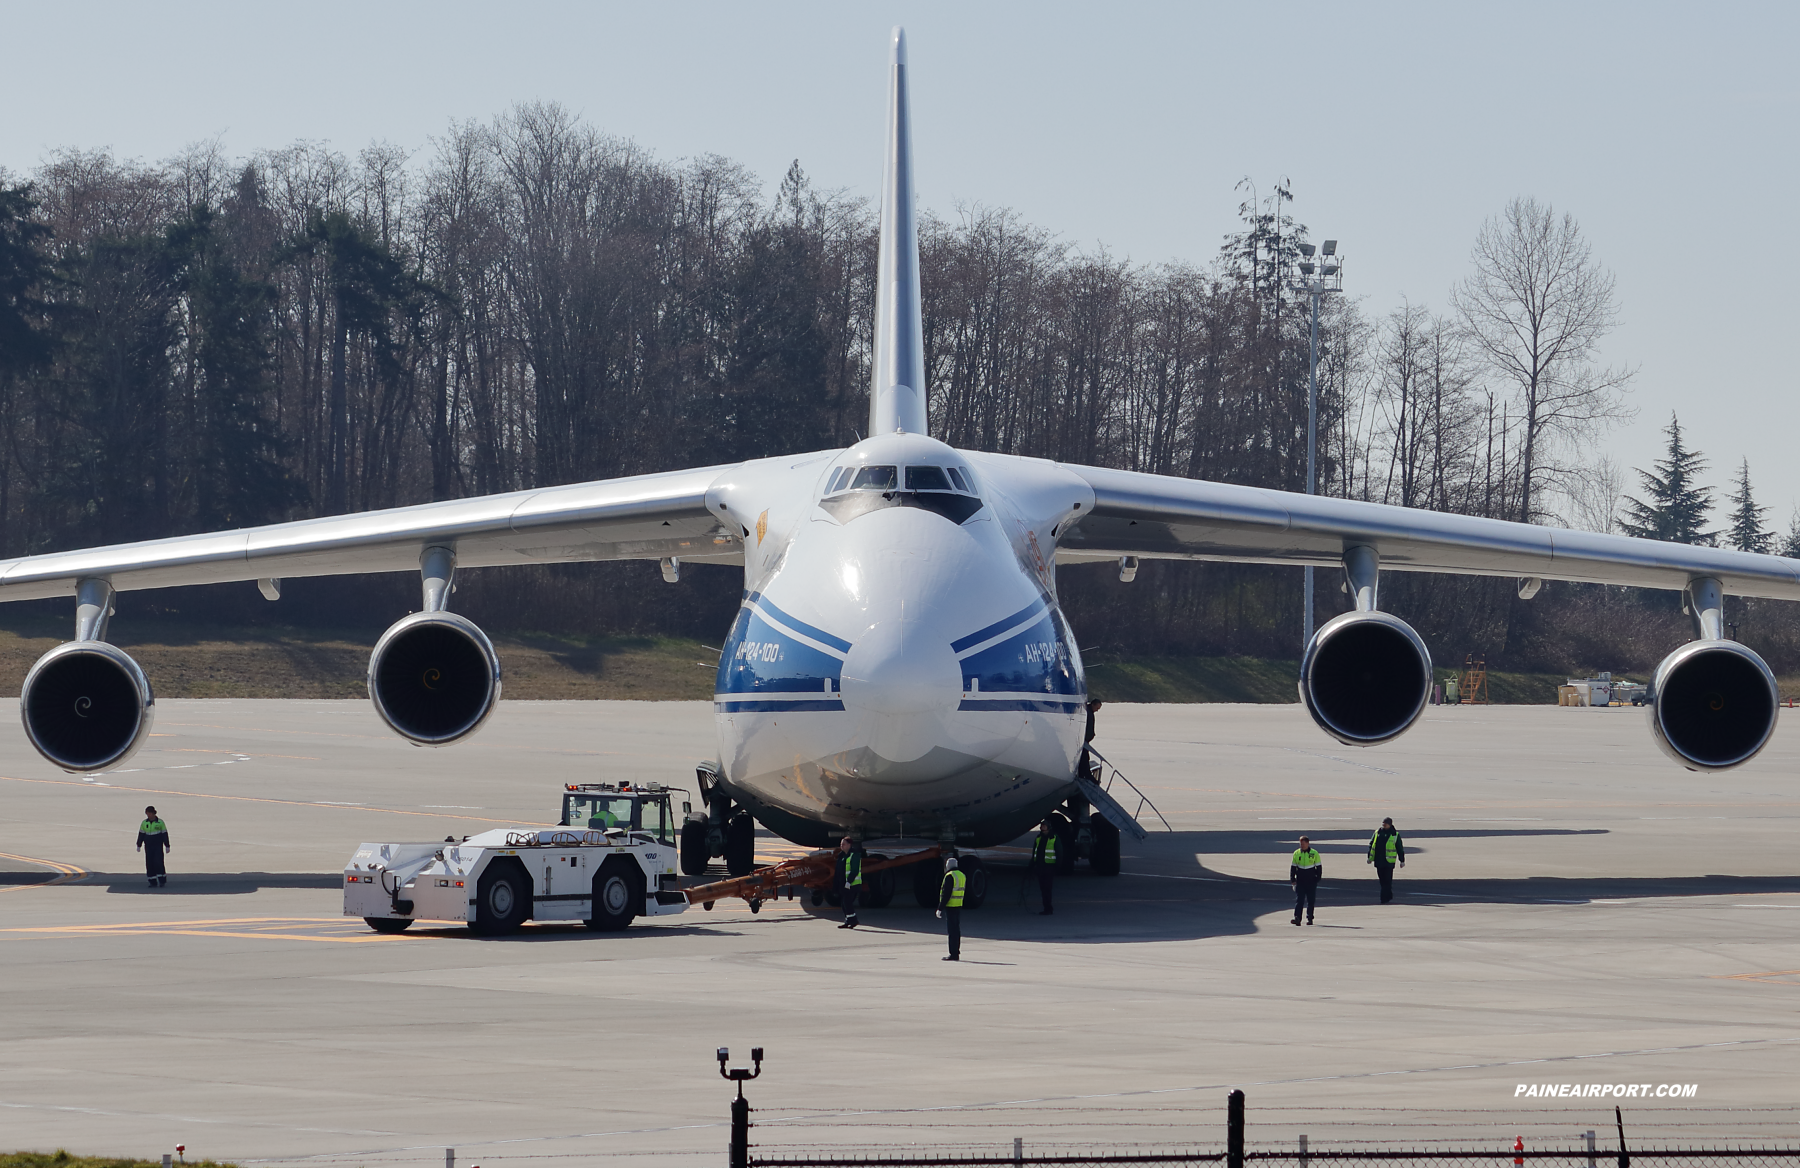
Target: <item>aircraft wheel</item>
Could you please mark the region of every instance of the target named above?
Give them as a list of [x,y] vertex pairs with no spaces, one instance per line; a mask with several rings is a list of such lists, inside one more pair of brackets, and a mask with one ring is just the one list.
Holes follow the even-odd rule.
[[980,909],[983,905],[989,889],[989,874],[979,857],[972,855],[959,856],[959,869],[963,871],[967,877],[964,893],[964,909]]
[[476,895],[476,916],[472,924],[474,931],[488,936],[498,936],[513,933],[529,918],[531,910],[532,883],[522,866],[515,860],[491,864],[478,883]]
[[935,860],[925,860],[909,865],[916,903],[922,908],[933,910],[937,908],[940,889],[943,877],[941,861]]
[[1120,830],[1096,812],[1091,818],[1091,828],[1093,843],[1090,858],[1090,868],[1093,874],[1103,876],[1118,876],[1121,866],[1121,835]]
[[1055,827],[1055,835],[1057,846],[1056,873],[1059,877],[1066,876],[1073,871],[1078,855],[1078,834],[1072,822],[1059,815]]
[[[863,889],[863,905],[872,908],[884,908],[890,906],[895,896],[896,884],[893,868],[865,874]],[[872,855],[867,858],[873,860],[882,860],[888,857],[877,855]]]
[[593,880],[592,915],[584,922],[588,928],[598,931],[618,931],[627,928],[635,918],[641,894],[638,887],[640,874],[632,869],[636,866],[616,858],[602,865]]
[[748,812],[739,812],[728,822],[724,855],[729,876],[738,877],[750,874],[755,868],[754,849],[755,820]]
[[685,821],[680,829],[679,848],[679,860],[682,873],[691,876],[703,875],[710,859],[708,843],[708,823],[703,819]]
[[405,931],[414,923],[412,919],[402,918],[390,918],[364,917],[365,922],[370,928],[378,933],[387,934],[398,934]]
[[823,905],[825,898],[825,894],[823,890],[815,887],[811,892],[810,900],[813,907],[819,907]]

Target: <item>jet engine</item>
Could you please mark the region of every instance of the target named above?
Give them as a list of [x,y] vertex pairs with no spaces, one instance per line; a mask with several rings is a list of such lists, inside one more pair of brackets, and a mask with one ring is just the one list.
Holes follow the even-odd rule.
[[501,694],[501,667],[491,640],[469,619],[443,610],[412,613],[393,624],[381,637],[371,655],[367,680],[370,696],[380,717],[402,736],[419,745],[441,746],[460,740],[477,730],[491,714]]
[[1691,641],[1675,650],[1660,663],[1654,677],[1649,719],[1658,745],[1671,757],[1690,770],[1724,770],[1748,761],[1767,744],[1775,728],[1779,698],[1775,675],[1757,653],[1734,641],[1708,639]]
[[33,747],[51,763],[73,773],[105,770],[125,760],[148,735],[153,722],[154,696],[146,675],[130,656],[111,644],[97,640],[80,640],[63,643],[42,656],[28,673],[22,687],[20,705],[23,726]]
[[1354,611],[1339,615],[1318,629],[1304,654],[1299,685],[1300,695],[1315,723],[1345,745],[1369,746],[1389,741],[1408,729],[1420,717],[1430,693],[1433,673],[1429,653],[1417,632],[1399,618],[1380,611]]

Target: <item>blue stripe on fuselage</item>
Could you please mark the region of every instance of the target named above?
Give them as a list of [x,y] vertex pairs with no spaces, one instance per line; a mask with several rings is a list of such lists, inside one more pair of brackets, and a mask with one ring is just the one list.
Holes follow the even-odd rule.
[[776,703],[775,708],[814,708],[829,702],[832,709],[841,709],[840,687],[842,659],[805,643],[745,604],[722,650],[715,688],[719,709],[728,701],[732,709],[752,708],[740,703],[740,698]]
[[1085,693],[1085,685],[1068,642],[1067,630],[1058,610],[1051,608],[1039,620],[1005,639],[960,660],[965,689],[969,701],[981,701],[983,693],[995,693],[995,700],[1078,701]]
[[953,642],[951,646],[953,652],[960,653],[1017,625],[1047,607],[1047,602],[1041,595],[1036,601],[1014,614]]
[[745,602],[760,609],[770,618],[786,626],[794,632],[806,636],[841,652],[848,652],[851,647],[851,643],[814,626],[793,618],[759,593],[746,594]]

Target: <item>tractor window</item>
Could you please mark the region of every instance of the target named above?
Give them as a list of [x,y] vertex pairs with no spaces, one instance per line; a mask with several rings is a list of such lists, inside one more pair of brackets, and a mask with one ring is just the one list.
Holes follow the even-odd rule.
[[907,466],[906,471],[906,488],[911,491],[951,491],[952,486],[943,469],[935,466]]
[[644,800],[641,804],[641,829],[654,835],[659,842],[671,845],[675,844],[675,826],[666,801],[652,798]]
[[633,808],[636,801],[630,798],[602,795],[571,795],[569,799],[569,807],[565,818],[567,826],[599,830],[616,827],[628,829],[633,827]]
[[897,467],[892,465],[871,465],[860,468],[852,484],[852,489],[890,491],[896,489],[897,477]]

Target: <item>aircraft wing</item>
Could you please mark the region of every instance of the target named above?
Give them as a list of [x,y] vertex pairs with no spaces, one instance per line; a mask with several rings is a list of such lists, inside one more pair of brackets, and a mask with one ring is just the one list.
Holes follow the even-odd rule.
[[1093,489],[1092,511],[1060,535],[1058,562],[1095,561],[1125,556],[1273,564],[1341,565],[1344,550],[1359,544],[1376,548],[1381,569],[1564,580],[1681,590],[1695,577],[1717,577],[1728,594],[1800,601],[1800,561],[1778,556],[1670,543],[1129,471],[1060,464]]
[[310,576],[419,570],[422,550],[430,546],[453,547],[459,567],[628,559],[733,560],[743,552],[740,532],[710,516],[704,499],[709,486],[732,466],[716,466],[349,514],[251,528],[0,560],[0,602],[72,595],[81,578],[103,578],[118,590]]

